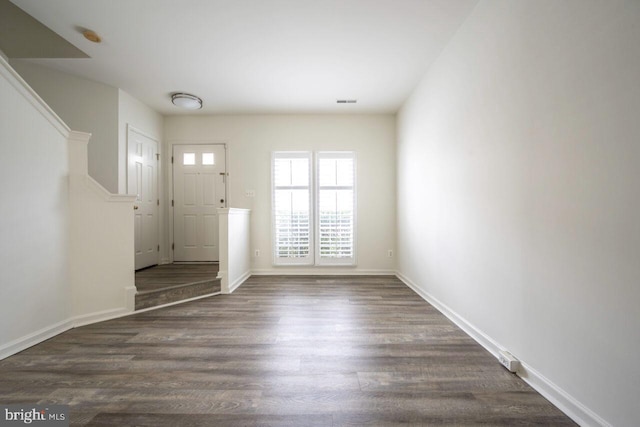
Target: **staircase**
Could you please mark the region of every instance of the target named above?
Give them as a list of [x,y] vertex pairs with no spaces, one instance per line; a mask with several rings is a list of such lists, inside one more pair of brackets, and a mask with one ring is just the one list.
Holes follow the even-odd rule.
[[135,298],[135,310],[139,310],[177,302],[201,296],[219,294],[221,290],[221,280],[216,278],[218,270],[218,264],[168,264],[145,269],[136,272],[136,284],[137,292]]

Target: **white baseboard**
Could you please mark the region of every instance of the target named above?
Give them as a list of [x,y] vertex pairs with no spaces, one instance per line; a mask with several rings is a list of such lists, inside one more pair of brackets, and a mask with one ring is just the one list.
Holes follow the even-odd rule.
[[251,271],[251,275],[316,275],[320,276],[327,275],[355,275],[388,275],[395,276],[396,272],[393,270],[378,270],[371,269],[367,270],[363,269],[343,268],[327,268],[327,267],[311,268],[273,267],[275,268],[263,269],[255,269]]
[[133,315],[168,307],[184,303],[206,298],[213,296],[220,295],[222,292],[215,292],[213,293],[207,294],[194,297],[165,304],[161,305],[138,310],[128,313],[128,315]]
[[498,352],[503,348],[490,337],[482,332],[461,316],[452,310],[447,306],[418,286],[405,276],[398,272],[396,272],[396,276],[409,287],[420,296],[448,318],[467,334],[480,344],[495,357],[498,358]]
[[[568,393],[521,360],[521,366],[516,374],[534,389],[577,423],[581,426],[606,427],[611,425]],[[498,358],[498,351],[504,348],[489,336],[477,328],[453,310],[421,288],[400,272],[395,272],[396,276],[410,288],[454,323],[495,357]]]
[[521,366],[517,373],[523,380],[568,416],[574,421],[581,426],[606,427],[611,427],[611,424],[592,411],[544,376],[526,363],[521,362]]
[[117,318],[133,314],[133,312],[124,308],[117,308],[119,309],[114,309],[93,313],[83,315],[75,316],[70,319],[73,324],[74,328]]
[[73,322],[70,320],[65,320],[49,326],[0,346],[0,360],[4,359],[35,345],[73,328]]
[[252,271],[247,271],[239,278],[234,281],[235,282],[231,284],[230,283],[228,287],[229,289],[229,293],[232,293],[241,285],[252,275]]

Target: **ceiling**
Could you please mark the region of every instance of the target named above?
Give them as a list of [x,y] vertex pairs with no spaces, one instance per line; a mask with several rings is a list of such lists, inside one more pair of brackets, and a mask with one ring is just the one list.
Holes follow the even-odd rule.
[[0,50],[10,58],[88,58],[86,54],[15,5],[8,0],[0,0]]
[[[171,92],[191,92],[204,100],[204,107],[198,113],[389,113],[397,110],[476,4],[476,0],[136,0],[11,0],[19,7],[87,54],[90,58],[29,59],[29,61],[121,88],[163,114],[178,114],[183,112],[169,102]],[[80,31],[85,28],[92,29],[102,37],[102,44],[94,44],[84,39]],[[336,99],[358,99],[356,104],[337,104]]]

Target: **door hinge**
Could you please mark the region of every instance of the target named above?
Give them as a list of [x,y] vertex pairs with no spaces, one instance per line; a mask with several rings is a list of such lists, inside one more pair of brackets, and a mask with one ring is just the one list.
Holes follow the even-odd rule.
[[172,155],[171,160],[172,165],[174,162],[174,158]]
[[176,244],[172,243],[171,248],[173,251],[175,249],[175,245]]
[[157,250],[159,253],[160,249],[160,245],[157,246]]
[[157,199],[157,206],[159,206],[159,199]]
[[156,153],[156,159],[159,160],[160,158],[160,154],[158,153]]
[[171,201],[171,206],[174,207],[174,200]]

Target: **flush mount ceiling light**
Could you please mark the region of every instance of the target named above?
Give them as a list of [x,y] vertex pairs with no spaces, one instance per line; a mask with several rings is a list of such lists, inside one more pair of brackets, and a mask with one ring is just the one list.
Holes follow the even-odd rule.
[[172,103],[177,106],[182,108],[194,110],[201,109],[203,104],[202,99],[194,95],[189,94],[185,93],[175,93],[171,95]]
[[83,36],[88,40],[94,43],[101,43],[101,38],[98,34],[91,30],[87,29],[86,29],[82,31]]

